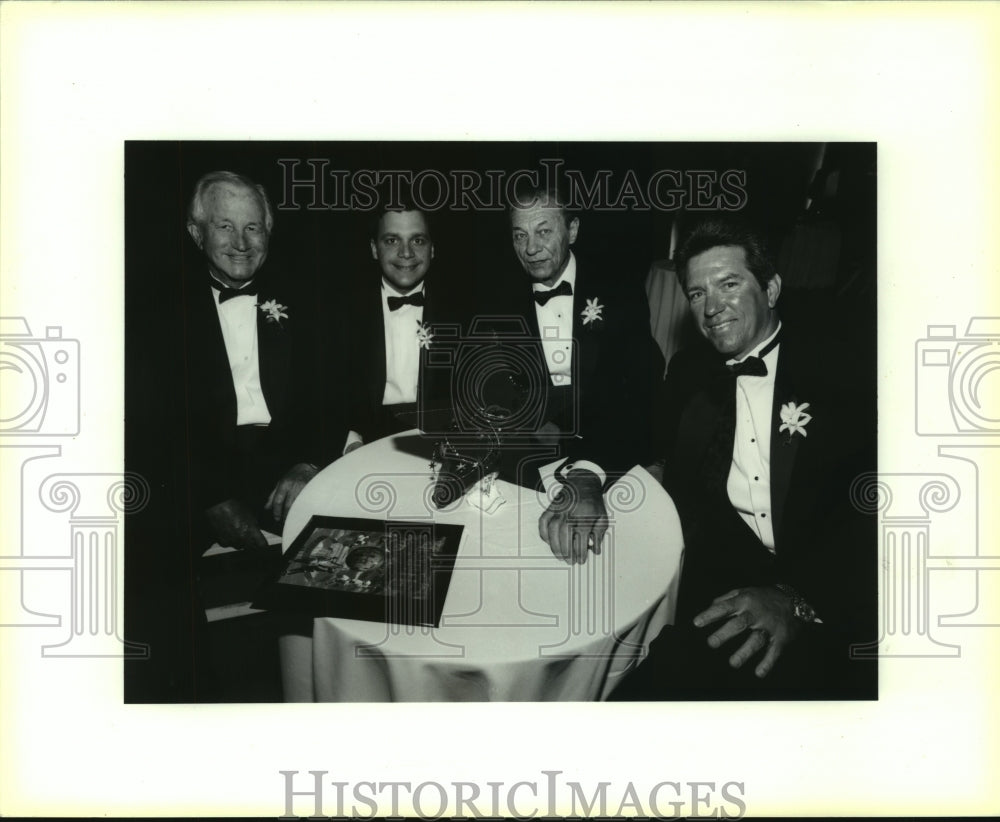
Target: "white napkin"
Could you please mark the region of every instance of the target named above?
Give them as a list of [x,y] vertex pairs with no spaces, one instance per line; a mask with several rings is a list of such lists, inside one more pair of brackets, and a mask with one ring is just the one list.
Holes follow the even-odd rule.
[[469,505],[483,511],[487,514],[492,514],[506,502],[500,491],[496,481],[497,471],[489,474],[471,488],[466,495],[466,499]]

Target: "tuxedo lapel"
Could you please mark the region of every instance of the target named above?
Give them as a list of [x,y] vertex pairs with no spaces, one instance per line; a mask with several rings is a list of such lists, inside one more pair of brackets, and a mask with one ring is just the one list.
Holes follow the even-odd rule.
[[581,383],[579,390],[582,396],[583,388],[591,383],[591,379],[598,369],[600,358],[597,351],[601,336],[597,327],[591,327],[593,323],[585,325],[583,321],[583,312],[588,300],[600,296],[589,291],[593,278],[588,276],[589,270],[577,257],[576,283],[574,289],[572,327],[576,350],[575,355],[580,359],[575,369]]
[[529,337],[533,344],[534,356],[539,365],[540,373],[544,373],[547,381],[548,368],[541,342],[541,332],[535,307],[534,292],[531,280],[521,272],[522,281],[527,280],[526,284],[517,290],[517,296],[511,305],[513,313],[522,317],[527,325]]
[[375,280],[374,292],[369,291],[370,297],[365,301],[367,320],[363,326],[366,330],[368,359],[367,382],[370,406],[373,412],[381,408],[384,395],[387,376],[385,334],[385,320],[383,310],[381,277]]
[[236,416],[236,399],[232,381],[232,376],[213,292],[207,275],[193,278],[188,282],[189,291],[186,301],[188,307],[186,329],[187,341],[186,345],[190,392],[187,401],[192,408],[198,408],[212,420],[214,425],[225,425],[234,424]]
[[541,350],[541,332],[538,319],[534,297],[534,291],[530,283],[523,299],[520,313],[523,315],[528,324],[529,330],[532,338],[539,341],[539,350]]
[[780,546],[781,529],[784,522],[785,505],[791,484],[792,475],[803,439],[801,435],[790,436],[787,431],[778,432],[781,423],[780,412],[782,405],[791,402],[800,403],[804,401],[800,395],[801,383],[794,344],[784,343],[779,348],[771,417],[770,475],[772,519],[776,545]]
[[[724,425],[725,411],[723,403],[729,400],[723,393],[707,383],[702,390],[694,395],[681,420],[681,428],[685,433],[685,439],[677,444],[682,463],[689,466],[691,480],[698,476],[705,478],[706,489],[714,492],[725,491],[725,479],[732,461],[733,441],[732,435],[726,436],[725,441],[717,442],[720,436],[720,430]],[[718,477],[713,479],[708,476],[717,468],[722,475],[721,482]],[[720,466],[710,466],[709,462],[718,457]],[[712,453],[716,448],[720,449],[720,456]]]
[[[287,324],[291,321],[291,317],[271,321],[265,312],[255,307],[257,324],[258,360],[262,392],[272,418],[280,416],[289,376],[289,368],[291,357],[289,331]],[[262,294],[258,299],[258,304],[265,302],[265,298]]]
[[[424,295],[425,301],[422,313],[422,324],[430,328],[432,335],[439,333],[434,327],[444,319],[439,310],[440,306],[440,300],[434,300],[435,291],[431,289],[425,279],[424,284]],[[421,346],[418,353],[419,358],[417,388],[417,398],[418,406],[423,407],[424,393],[428,387],[425,372],[427,368],[427,358],[428,348]]]

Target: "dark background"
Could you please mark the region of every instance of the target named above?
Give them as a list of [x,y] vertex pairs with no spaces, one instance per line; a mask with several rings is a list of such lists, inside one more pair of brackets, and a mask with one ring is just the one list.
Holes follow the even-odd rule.
[[[360,274],[370,267],[368,248],[370,214],[306,209],[310,194],[301,188],[294,194],[300,208],[279,210],[286,175],[278,159],[299,159],[296,176],[312,174],[306,159],[329,159],[327,170],[435,169],[447,174],[450,169],[498,170],[538,169],[541,158],[559,158],[589,181],[597,170],[611,170],[613,191],[630,169],[643,184],[658,169],[724,172],[731,169],[745,172],[747,200],[740,213],[766,233],[776,256],[793,228],[803,222],[833,221],[844,239],[843,269],[873,258],[875,219],[875,144],[827,144],[824,168],[814,186],[814,170],[820,143],[460,143],[184,142],[128,142],[126,146],[126,288],[145,279],[174,278],[189,240],[184,227],[186,208],[194,182],[205,172],[222,169],[243,173],[266,186],[275,207],[275,226],[268,266],[286,268],[296,284],[307,288]],[[661,211],[654,208],[646,211],[584,213],[578,243],[579,252],[615,258],[623,275],[644,277],[651,260],[668,256],[671,222],[677,217],[683,229],[708,211]],[[515,263],[504,213],[441,210],[434,213],[435,268],[474,281],[498,275]],[[837,195],[814,201],[812,213],[806,214],[805,203],[810,192],[817,193],[831,176],[837,178]],[[327,199],[333,200],[333,182],[329,179]]]
[[[182,547],[190,542],[184,519],[175,514],[186,507],[189,483],[171,435],[184,418],[185,379],[178,350],[182,320],[182,271],[196,263],[199,253],[185,231],[186,209],[195,181],[206,172],[224,169],[244,174],[266,186],[276,210],[266,270],[279,274],[300,317],[313,326],[341,323],[340,300],[363,277],[379,276],[369,251],[370,213],[306,209],[310,194],[300,188],[295,194],[301,208],[280,210],[285,176],[278,159],[328,159],[327,169],[477,170],[539,169],[540,158],[560,158],[589,182],[597,170],[610,170],[614,192],[631,169],[642,184],[656,170],[745,172],[746,203],[739,213],[764,231],[785,284],[780,304],[784,321],[806,323],[844,339],[845,353],[858,363],[858,378],[875,389],[876,145],[869,143],[624,143],[200,142],[126,142],[125,147],[125,469],[146,476],[153,491],[149,507],[131,518],[126,534],[126,637],[151,644],[151,660],[126,664],[126,701],[186,701],[192,698],[189,673],[199,651],[194,647],[198,605],[190,596],[196,564]],[[439,211],[432,215],[435,287],[470,288],[478,305],[488,304],[489,285],[501,277],[520,276],[504,212]],[[576,251],[619,277],[643,282],[653,261],[668,258],[672,222],[677,221],[681,234],[708,212],[655,210],[583,212]],[[345,357],[325,361],[316,382],[334,406]],[[299,178],[312,173],[303,161],[295,171]]]

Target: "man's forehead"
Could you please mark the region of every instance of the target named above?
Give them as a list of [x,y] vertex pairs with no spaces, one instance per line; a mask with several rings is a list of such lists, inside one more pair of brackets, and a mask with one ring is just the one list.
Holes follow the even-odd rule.
[[254,189],[239,183],[224,181],[218,181],[211,184],[206,191],[206,197],[211,199],[248,198],[258,201],[258,193]]
[[725,245],[727,246],[714,246],[695,255],[689,261],[689,269],[696,268],[713,273],[737,271],[748,272],[748,268],[745,249],[740,246]]
[[564,221],[562,209],[558,206],[538,204],[525,209],[515,208],[511,211],[512,226],[523,226],[540,227],[547,224],[552,225],[561,225]]
[[379,236],[395,235],[404,233],[415,234],[428,234],[428,228],[425,216],[421,211],[416,210],[412,211],[389,211],[383,214],[379,221]]
[[253,189],[242,185],[226,182],[217,182],[208,188],[205,194],[205,199],[210,207],[217,206],[224,206],[234,201],[249,201],[262,215],[264,211],[258,192]]

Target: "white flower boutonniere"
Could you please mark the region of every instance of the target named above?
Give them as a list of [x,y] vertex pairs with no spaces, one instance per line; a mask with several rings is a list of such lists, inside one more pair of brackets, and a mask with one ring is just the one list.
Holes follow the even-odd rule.
[[275,300],[269,300],[258,304],[259,309],[266,314],[268,322],[275,322],[279,324],[282,318],[288,318],[287,309],[288,307],[279,303]]
[[807,436],[806,426],[813,417],[804,410],[809,407],[810,403],[804,403],[797,405],[793,402],[789,402],[782,405],[780,412],[782,423],[779,429],[779,433],[788,430],[788,437],[786,441],[790,443],[793,435],[799,432],[803,437]]
[[602,313],[604,308],[599,302],[599,298],[594,298],[586,300],[586,306],[581,313],[583,320],[583,324],[586,325],[603,319]]
[[416,333],[419,347],[423,349],[428,349],[430,346],[434,336],[431,331],[430,326],[425,324],[418,320]]

